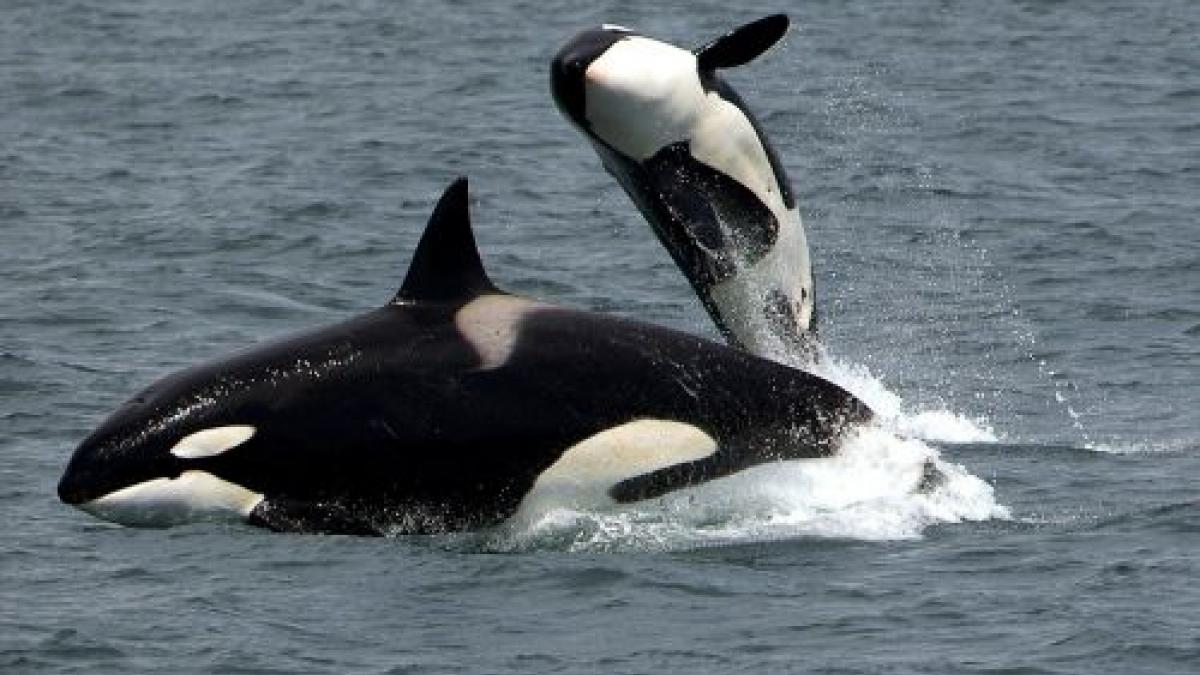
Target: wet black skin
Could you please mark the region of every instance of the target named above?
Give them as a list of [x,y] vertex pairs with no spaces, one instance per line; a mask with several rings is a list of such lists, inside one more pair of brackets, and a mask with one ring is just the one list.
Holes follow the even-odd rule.
[[[79,446],[58,489],[63,501],[76,504],[143,480],[197,468],[267,496],[251,521],[277,529],[361,533],[461,529],[494,524],[511,514],[537,478],[567,448],[602,430],[641,418],[669,419],[697,425],[718,440],[720,448],[712,458],[648,475],[616,486],[611,494],[619,500],[644,499],[773,459],[821,456],[832,452],[843,427],[870,415],[865,406],[839,388],[816,377],[689,335],[616,317],[559,309],[540,309],[520,321],[520,337],[507,363],[495,369],[480,369],[478,357],[452,326],[453,305],[388,306],[345,323],[280,341],[168,377],[126,404]],[[243,445],[211,458],[183,460],[167,454],[176,441],[195,430],[231,424],[253,424],[259,431]],[[142,438],[146,424],[210,396],[213,402]]]
[[[482,268],[470,229],[465,179],[452,184],[433,214],[400,292],[391,304],[348,321],[265,344],[164,378],[121,407],[78,447],[58,487],[61,499],[77,505],[147,480],[199,469],[265,496],[250,522],[277,530],[370,534],[453,530],[491,525],[511,515],[538,476],[570,447],[606,429],[646,417],[689,423],[707,432],[720,446],[712,457],[631,479],[612,488],[611,496],[624,501],[648,498],[771,460],[829,455],[846,427],[870,417],[868,408],[842,389],[814,376],[682,332],[601,314],[542,307],[512,316],[516,339],[505,361],[487,368],[453,322],[460,308],[484,295],[498,294]],[[184,460],[169,454],[178,440],[198,430],[229,425],[253,425],[258,431],[245,443],[212,457]]]

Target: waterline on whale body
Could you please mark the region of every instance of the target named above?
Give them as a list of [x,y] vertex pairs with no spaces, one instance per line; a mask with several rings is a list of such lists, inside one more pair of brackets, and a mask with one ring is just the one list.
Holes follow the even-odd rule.
[[800,538],[825,538],[879,541],[919,538],[930,525],[1013,518],[990,484],[960,464],[947,460],[933,444],[997,443],[1000,436],[986,420],[971,419],[944,406],[916,410],[868,369],[823,350],[817,364],[805,368],[848,390],[875,410],[875,421],[848,434],[833,457],[770,463],[753,467],[732,476],[642,502],[621,505],[608,498],[605,485],[542,484],[527,495],[517,513],[493,530],[437,536],[434,545],[469,551],[563,550],[577,552],[670,551]]
[[[963,467],[941,457],[937,450],[919,439],[904,438],[874,426],[859,430],[846,439],[839,455],[823,459],[790,461],[757,466],[727,478],[632,505],[600,504],[592,500],[578,501],[566,493],[532,493],[519,513],[495,531],[458,538],[452,545],[478,550],[667,551],[807,537],[867,540],[918,539],[927,527],[939,524],[1011,518],[1009,510],[998,501],[992,486]],[[929,462],[941,473],[934,485],[923,486]]]
[[876,422],[848,434],[836,456],[765,464],[719,480],[641,503],[618,505],[593,491],[536,490],[527,497],[518,513],[497,529],[442,541],[453,548],[496,551],[548,550],[587,551],[670,551],[798,538],[828,538],[879,541],[919,538],[930,525],[1013,518],[990,484],[961,465],[946,459],[932,443],[983,443],[997,441],[997,433],[983,421],[975,421],[947,409],[907,410],[903,399],[865,369],[826,357],[818,368],[821,374],[862,397],[879,412]]

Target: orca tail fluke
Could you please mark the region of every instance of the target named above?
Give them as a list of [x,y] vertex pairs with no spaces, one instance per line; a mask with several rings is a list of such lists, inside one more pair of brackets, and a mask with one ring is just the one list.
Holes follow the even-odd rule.
[[417,302],[437,302],[448,303],[468,300],[476,296],[497,291],[484,269],[472,230],[469,209],[468,181],[465,176],[455,179],[445,191],[434,209],[414,254],[407,274],[399,291],[392,300],[392,304],[407,304]]
[[773,14],[744,25],[720,37],[695,51],[698,61],[698,67],[701,72],[710,72],[717,69],[741,66],[755,59],[779,41],[788,30],[789,20],[786,14]]

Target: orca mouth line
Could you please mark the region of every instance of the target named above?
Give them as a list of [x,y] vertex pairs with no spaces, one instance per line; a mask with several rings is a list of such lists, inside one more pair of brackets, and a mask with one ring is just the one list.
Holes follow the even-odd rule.
[[60,500],[67,505],[78,506],[101,499],[109,495],[155,479],[177,480],[188,468],[183,460],[169,455],[131,470],[126,470],[106,464],[98,460],[89,461],[77,451],[57,485],[57,494]]
[[100,479],[91,472],[76,466],[77,462],[72,461],[61,478],[57,486],[57,495],[63,503],[73,506],[79,506],[122,488],[124,486],[113,481]]
[[131,527],[161,527],[202,520],[224,520],[245,521],[263,500],[264,496],[235,483],[227,481],[205,471],[187,470],[175,478],[160,477],[137,483],[76,504],[77,507],[99,518]]

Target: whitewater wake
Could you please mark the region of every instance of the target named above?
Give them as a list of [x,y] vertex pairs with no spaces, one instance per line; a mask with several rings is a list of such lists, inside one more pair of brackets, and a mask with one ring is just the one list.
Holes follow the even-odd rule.
[[[726,478],[630,506],[553,492],[529,494],[518,513],[501,527],[470,543],[488,550],[665,551],[804,537],[886,540],[919,538],[929,525],[1010,518],[1009,510],[998,502],[991,485],[945,457],[929,443],[994,443],[998,436],[985,421],[968,419],[949,410],[909,410],[902,398],[864,368],[848,365],[826,356],[816,372],[861,397],[877,412],[877,421],[850,434],[834,457],[763,464]],[[928,481],[931,466],[938,479]]]

